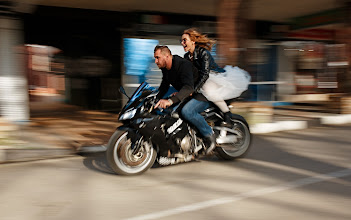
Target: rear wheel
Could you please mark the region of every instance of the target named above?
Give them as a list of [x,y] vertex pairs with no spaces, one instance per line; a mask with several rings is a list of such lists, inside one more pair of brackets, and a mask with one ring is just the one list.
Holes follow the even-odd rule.
[[216,147],[216,153],[217,151],[219,157],[226,160],[232,160],[238,158],[243,157],[247,154],[250,147],[251,141],[251,134],[249,128],[249,127],[246,122],[236,119],[231,119],[232,123],[232,127],[230,130],[232,131],[228,131],[227,130],[226,135],[235,135],[236,139],[235,143],[230,143],[222,144],[218,147]]
[[[111,137],[107,147],[107,151],[106,152],[108,163],[115,173],[122,175],[135,175],[140,174],[148,170],[155,162],[157,153],[150,142],[141,140],[138,144],[139,150],[133,153],[131,140],[128,136],[128,131],[117,130]],[[137,145],[134,146],[137,147]]]

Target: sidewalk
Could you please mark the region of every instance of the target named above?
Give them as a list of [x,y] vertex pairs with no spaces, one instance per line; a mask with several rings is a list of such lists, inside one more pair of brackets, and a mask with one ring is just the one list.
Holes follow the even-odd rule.
[[106,144],[118,125],[117,114],[113,114],[97,111],[92,111],[73,106],[62,104],[56,104],[50,103],[50,105],[44,106],[31,106],[31,118],[30,123],[14,125],[6,122],[0,118],[0,163],[24,161],[51,158],[71,156],[76,155],[80,147],[89,146],[100,146]]
[[[62,104],[50,105],[48,106],[31,106],[31,120],[28,124],[22,125],[14,125],[6,122],[0,118],[0,163],[16,162],[52,158],[72,156],[76,155],[82,149],[90,149],[93,151],[104,149],[101,146],[105,145],[115,130],[120,124],[117,119],[118,115],[99,111],[84,110],[78,107]],[[253,134],[262,134],[290,130],[305,129],[309,127],[336,124],[342,124],[351,123],[351,115],[320,114],[301,112],[300,113],[292,112],[290,116],[282,116],[275,111],[271,120],[267,122],[251,124],[250,129]]]

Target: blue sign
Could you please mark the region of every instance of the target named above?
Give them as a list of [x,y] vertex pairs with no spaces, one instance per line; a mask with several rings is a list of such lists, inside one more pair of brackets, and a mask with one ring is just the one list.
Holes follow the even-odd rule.
[[126,75],[144,76],[148,72],[150,64],[153,62],[154,49],[157,44],[158,46],[159,40],[147,39],[125,38],[124,41],[124,65],[126,69]]

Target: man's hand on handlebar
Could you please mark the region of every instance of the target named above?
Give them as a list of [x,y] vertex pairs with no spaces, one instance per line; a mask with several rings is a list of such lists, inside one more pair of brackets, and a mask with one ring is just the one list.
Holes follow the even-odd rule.
[[158,108],[159,107],[164,109],[172,105],[172,104],[169,100],[165,99],[162,99],[160,100],[156,103],[155,108]]

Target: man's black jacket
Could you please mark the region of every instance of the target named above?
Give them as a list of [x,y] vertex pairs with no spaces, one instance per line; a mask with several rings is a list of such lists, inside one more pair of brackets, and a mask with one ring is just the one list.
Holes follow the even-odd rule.
[[161,84],[159,90],[158,98],[162,98],[167,92],[171,84],[178,92],[178,93],[170,99],[175,103],[183,100],[189,96],[190,94],[194,92],[194,84],[198,78],[198,72],[191,62],[177,55],[173,55],[172,62],[172,66],[170,70],[165,69],[167,68],[161,68],[163,76]]

